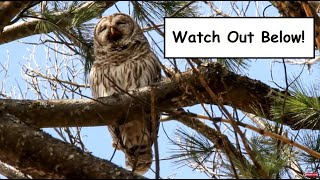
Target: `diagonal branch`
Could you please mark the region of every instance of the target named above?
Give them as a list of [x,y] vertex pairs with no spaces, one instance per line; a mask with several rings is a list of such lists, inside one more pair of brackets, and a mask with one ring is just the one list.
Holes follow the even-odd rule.
[[48,134],[38,130],[38,129],[27,126],[14,116],[0,112],[0,157],[1,161],[15,167],[23,173],[30,175],[34,178],[76,178],[74,179],[83,178],[115,179],[122,178],[143,178],[143,177],[135,175],[128,171],[108,161],[97,158],[88,153],[84,153],[79,149],[69,144],[63,142],[52,137]]
[[218,149],[222,151],[226,154],[230,155],[230,161],[235,161],[239,163],[233,163],[237,166],[239,166],[238,169],[244,168],[245,169],[255,169],[255,168],[246,158],[231,142],[226,135],[222,134],[220,134],[215,130],[199,120],[199,119],[192,117],[191,117],[184,115],[173,115],[172,118],[195,130],[211,141],[215,146]]
[[[40,18],[32,19],[29,18],[27,21],[23,22],[18,22],[14,24],[4,27],[3,33],[1,34],[0,35],[0,45],[6,43],[22,38],[42,33],[37,26],[40,23],[45,20]],[[66,12],[57,12],[52,14],[52,22],[62,29],[66,29],[63,27],[66,27],[71,24],[63,20],[66,19],[72,19],[75,13],[83,11],[85,9],[95,6],[101,7],[99,10],[101,13],[116,3],[118,1],[89,1],[87,2],[86,2],[76,9],[72,13],[68,11]],[[81,23],[91,20],[87,18],[88,19],[84,19]],[[50,32],[45,32],[48,33]]]
[[31,179],[31,177],[27,176],[28,175],[22,173],[16,169],[0,161],[0,174],[3,175],[9,179]]
[[9,25],[12,19],[25,8],[30,4],[36,1],[2,1],[4,2],[0,2],[0,34],[5,26]]

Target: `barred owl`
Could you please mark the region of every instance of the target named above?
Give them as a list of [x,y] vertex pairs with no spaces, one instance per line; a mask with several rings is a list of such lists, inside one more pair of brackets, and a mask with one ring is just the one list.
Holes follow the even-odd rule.
[[[160,64],[155,54],[151,51],[150,46],[139,25],[127,14],[117,13],[101,19],[96,26],[94,32],[94,51],[95,59],[90,74],[89,81],[93,97],[99,97],[108,96],[118,92],[132,90],[146,86],[160,79]],[[108,126],[108,128],[113,140],[113,146],[119,150],[122,150],[125,154],[125,163],[128,169],[132,169],[135,173],[143,174],[148,171],[152,163],[152,148],[153,140],[151,136],[152,132],[158,132],[158,124],[156,129],[152,129],[151,116],[150,111],[143,110],[138,112],[128,110],[118,123]]]

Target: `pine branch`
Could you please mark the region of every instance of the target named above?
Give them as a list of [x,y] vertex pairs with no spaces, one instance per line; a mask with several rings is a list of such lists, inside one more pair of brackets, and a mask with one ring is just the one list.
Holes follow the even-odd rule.
[[230,161],[236,161],[235,166],[239,169],[255,169],[242,153],[238,151],[238,149],[231,143],[226,135],[222,134],[220,134],[215,130],[205,124],[198,119],[193,117],[191,117],[184,115],[173,115],[172,118],[195,130],[211,141],[215,146],[218,149],[222,151],[230,156]]
[[[319,159],[320,157],[320,153],[313,150],[290,139],[284,136],[282,136],[278,134],[267,131],[264,130],[248,124],[241,122],[236,122],[237,124],[238,125],[251,130],[260,134],[264,136],[273,137],[271,138],[277,139],[287,144],[294,146],[303,150],[309,154]],[[223,122],[231,124],[232,122],[232,120],[221,120],[221,122]]]
[[51,137],[50,135],[37,129],[27,126],[14,116],[1,112],[0,117],[0,157],[1,161],[17,168],[23,173],[25,173],[35,178],[76,178],[74,179],[83,178],[115,179],[122,178],[143,178],[143,177],[135,175],[128,171],[108,161],[97,158],[87,153],[82,152],[80,149]]
[[[40,23],[45,21],[44,19],[38,18],[34,19],[30,18],[27,21],[23,22],[18,22],[14,24],[4,27],[3,31],[0,35],[0,45],[6,43],[22,38],[23,38],[34,35],[44,33],[36,26]],[[76,9],[71,14],[69,11],[63,12],[57,12],[50,14],[52,18],[52,23],[63,29],[69,25],[71,25],[69,23],[64,20],[66,19],[71,19],[73,18],[75,13],[80,12],[97,4],[100,8],[101,6],[100,11],[103,12],[110,7],[116,3],[118,1],[104,1],[100,2],[96,1],[88,1],[90,2],[86,2]],[[81,23],[83,23],[90,20],[91,19],[86,19],[84,18]],[[50,31],[48,32],[44,32],[47,33],[52,32]]]
[[261,177],[265,178],[269,178],[269,177],[266,171],[262,168],[261,164],[257,161],[256,156],[256,154],[252,150],[250,147],[244,134],[237,125],[235,120],[225,107],[223,103],[223,100],[220,99],[220,94],[217,93],[213,91],[212,86],[211,88],[207,82],[207,79],[204,75],[199,72],[199,70],[194,67],[190,61],[188,61],[194,72],[198,75],[198,79],[200,83],[210,96],[213,102],[215,100],[218,106],[226,116],[230,119],[232,123],[231,124],[233,127],[235,131],[240,137],[247,153],[251,159],[254,164],[256,168],[256,169],[261,176]]

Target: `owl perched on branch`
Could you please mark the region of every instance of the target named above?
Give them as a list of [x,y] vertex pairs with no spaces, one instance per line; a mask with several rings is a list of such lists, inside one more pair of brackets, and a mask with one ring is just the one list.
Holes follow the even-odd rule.
[[[137,89],[148,85],[159,80],[161,76],[159,60],[151,50],[147,40],[138,24],[127,14],[117,13],[100,19],[94,30],[94,51],[95,59],[90,74],[89,81],[93,97],[102,97],[111,95],[115,93]],[[143,174],[148,171],[152,163],[152,146],[153,142],[152,135],[153,132],[158,132],[158,125],[157,129],[153,129],[150,111],[146,112],[145,110],[137,111],[124,110],[124,117],[115,124],[109,126],[108,128],[113,139],[113,146],[125,153],[125,161],[127,168],[134,170],[135,173]]]

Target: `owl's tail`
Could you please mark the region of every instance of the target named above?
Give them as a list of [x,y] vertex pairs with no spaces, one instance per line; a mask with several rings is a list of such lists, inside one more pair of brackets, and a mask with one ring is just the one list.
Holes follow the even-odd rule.
[[[135,154],[138,154],[135,156],[131,156],[133,155],[126,154],[125,160],[126,168],[132,170],[134,170],[134,172],[139,174],[142,175],[146,173],[149,169],[151,167],[152,161],[152,151],[151,147],[146,147],[142,146],[138,147],[137,146],[133,149],[131,148],[132,151],[134,151],[134,149],[137,149]],[[141,150],[138,150],[139,149]]]
[[140,120],[135,119],[135,121],[130,121],[122,125],[121,130],[122,130],[121,137],[124,148],[123,147],[124,151],[126,157],[125,162],[127,169],[133,170],[134,172],[139,174],[142,175],[148,171],[152,163],[153,156],[152,153],[152,141],[151,132],[150,134],[151,129],[147,126]]

